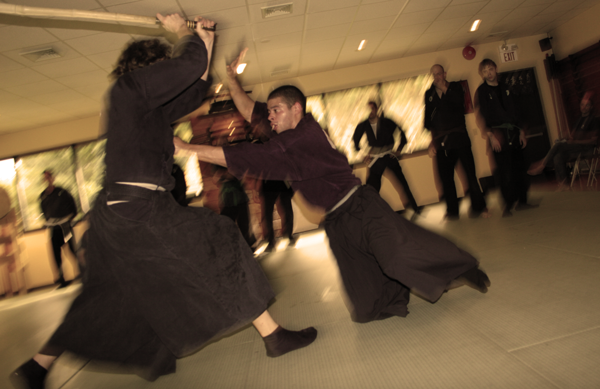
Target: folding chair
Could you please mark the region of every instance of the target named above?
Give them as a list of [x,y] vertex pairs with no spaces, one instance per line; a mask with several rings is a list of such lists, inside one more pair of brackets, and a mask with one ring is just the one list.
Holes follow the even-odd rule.
[[[574,164],[572,172],[571,189],[576,178],[582,174],[582,169],[587,169],[588,173],[588,178],[587,182],[586,187],[590,187],[593,185],[597,187],[598,182],[596,176],[597,169],[598,165],[598,161],[600,153],[600,146],[593,148],[591,153],[588,152],[579,154]],[[580,189],[582,189],[582,184],[580,180]],[[586,166],[582,166],[583,163]]]

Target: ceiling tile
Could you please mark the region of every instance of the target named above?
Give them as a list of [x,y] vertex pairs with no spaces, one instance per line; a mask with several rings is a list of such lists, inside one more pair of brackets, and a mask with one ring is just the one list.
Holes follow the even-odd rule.
[[349,7],[354,6],[358,6],[361,2],[361,0],[339,0],[317,1],[312,0],[309,4],[308,13],[313,13],[327,11],[335,9]]
[[96,101],[102,102],[107,92],[110,87],[110,82],[105,83],[88,85],[81,87],[77,87],[73,89],[77,92],[90,98]]
[[349,23],[353,21],[356,14],[358,10],[358,7],[350,7],[329,11],[316,13],[312,13],[307,15],[307,19],[306,28],[311,29],[331,26],[333,25]]
[[458,19],[454,19],[439,21],[435,20],[425,32],[425,34],[445,34],[448,38],[448,36],[452,35],[465,25],[469,18],[462,18]]
[[334,53],[331,55],[337,56],[341,49],[345,41],[345,38],[335,38],[335,39],[306,43],[302,44],[302,57],[304,61],[304,55],[313,55],[318,53],[320,55],[330,53]]
[[548,6],[557,1],[555,0],[524,0],[521,4],[520,6],[526,7],[529,6],[540,5],[544,5]]
[[403,13],[399,16],[393,28],[426,23],[430,23],[434,21],[440,15],[444,8],[436,8],[438,9],[425,10],[407,14]]
[[19,69],[0,73],[0,87],[5,88],[43,81],[48,79],[48,78],[39,73],[27,68],[22,68],[24,69]]
[[533,17],[530,20],[527,24],[535,25],[546,24],[547,24],[556,19],[561,17],[564,13],[565,12],[555,12],[551,13],[543,13]]
[[285,18],[274,20],[256,24],[253,25],[254,36],[258,39],[271,36],[278,35],[282,33],[287,33],[299,31],[303,31],[304,21],[304,16],[294,16],[296,17]]
[[0,90],[0,103],[7,101],[14,100],[21,98],[18,96],[8,92],[1,89]]
[[401,1],[386,1],[384,2],[375,3],[371,4],[361,5],[356,16],[356,20],[363,20],[380,18],[390,16],[390,15],[395,16],[401,11],[405,3]]
[[409,3],[404,10],[403,13],[411,13],[426,10],[438,8],[444,8],[450,4],[451,0],[436,0],[418,1],[420,0],[414,1],[414,0],[409,2]]
[[480,11],[483,13],[488,13],[512,9],[522,4],[524,0],[492,0]]
[[566,2],[558,2],[554,3],[545,9],[541,12],[542,15],[547,14],[549,14],[559,12],[563,13],[568,11],[572,9],[576,4],[569,1],[564,1]]
[[120,50],[113,50],[115,51],[110,51],[102,53],[90,55],[85,57],[101,68],[105,70],[112,71],[122,51]]
[[[247,26],[250,22],[249,16],[246,7],[240,7],[222,11],[205,12],[205,13],[199,16],[201,16],[214,21],[217,23],[217,34],[219,34],[222,30],[240,26]],[[198,16],[198,14],[194,13],[188,17]]]
[[246,0],[227,0],[209,1],[187,0],[177,0],[181,6],[185,11],[188,16],[197,16],[195,15],[204,16],[211,13],[216,11],[229,10],[242,7],[246,9]]
[[83,55],[88,55],[123,49],[126,43],[132,40],[130,35],[126,34],[112,33],[104,33],[73,39],[64,41],[69,45]]
[[325,40],[346,36],[351,26],[351,22],[343,25],[329,26],[328,27],[306,30],[304,40],[305,43],[307,43]]
[[450,4],[450,6],[466,4],[471,3],[486,3],[490,0],[452,0]]
[[57,38],[50,34],[42,28],[38,28],[15,26],[2,27],[1,31],[2,39],[0,39],[0,52],[4,52],[17,49],[21,49],[26,52],[28,47],[44,44],[57,41]]
[[74,74],[82,73],[90,71],[97,70],[98,66],[89,60],[83,57],[82,57],[72,59],[59,62],[44,64],[43,63],[32,67],[32,69],[50,78],[56,78]]
[[468,18],[474,15],[484,7],[485,3],[471,3],[469,4],[465,4],[452,6],[452,5],[445,8],[436,20],[437,21],[445,20],[449,19]]
[[394,15],[389,17],[379,18],[359,21],[355,21],[352,26],[350,30],[349,34],[353,35],[357,35],[376,31],[387,30],[391,28],[395,19]]
[[67,89],[67,87],[53,80],[45,80],[39,82],[5,88],[5,90],[16,95],[26,98],[40,94],[44,94],[51,93]]
[[413,38],[413,37],[422,35],[425,31],[431,24],[429,23],[423,23],[419,24],[410,26],[400,29],[393,29],[389,31],[385,38],[385,41],[392,41],[403,42],[405,37],[409,37]]
[[280,50],[282,46],[297,46],[301,45],[303,33],[300,31],[291,33],[276,35],[265,38],[255,43],[256,50],[260,53],[270,51],[274,51]]
[[17,62],[12,60],[5,56],[0,54],[0,72],[3,72],[23,68],[23,65],[22,65]]
[[41,93],[37,95],[34,95],[27,97],[31,100],[37,103],[44,105],[48,105],[53,104],[57,102],[68,102],[80,99],[85,97],[85,96],[71,89],[64,89],[49,93]]
[[73,28],[74,29],[62,28],[45,28],[45,30],[56,37],[61,40],[71,39],[80,37],[85,36],[97,34],[101,33],[101,31],[94,30],[90,29],[88,30],[84,30]]
[[225,45],[237,43],[241,41],[253,41],[253,35],[252,30],[250,26],[241,26],[223,30],[219,30],[216,35],[215,43],[215,47],[218,47],[220,45]]
[[[25,66],[30,67],[44,64],[52,64],[81,57],[81,54],[76,51],[71,47],[61,41],[57,41],[46,44],[31,47],[26,50],[20,49],[10,51],[3,53],[6,57]],[[21,53],[36,50],[46,49],[47,48],[53,48],[61,57],[35,62],[21,54]]]
[[108,82],[108,72],[104,70],[98,70],[90,72],[84,73],[63,77],[58,78],[55,80],[71,88],[75,88],[82,87],[89,85],[99,84],[103,82]]

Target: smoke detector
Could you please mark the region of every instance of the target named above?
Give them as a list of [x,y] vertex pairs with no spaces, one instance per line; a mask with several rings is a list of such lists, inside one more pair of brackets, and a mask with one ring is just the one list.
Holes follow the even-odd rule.
[[34,62],[39,62],[53,59],[62,57],[62,55],[52,47],[47,47],[45,48],[32,50],[27,52],[20,53],[20,55]]
[[293,3],[289,2],[291,3],[287,3],[262,7],[261,10],[263,19],[291,14],[293,13]]

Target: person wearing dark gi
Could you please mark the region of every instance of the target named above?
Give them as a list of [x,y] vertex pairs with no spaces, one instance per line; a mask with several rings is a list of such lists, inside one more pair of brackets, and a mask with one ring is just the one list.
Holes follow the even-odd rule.
[[431,70],[434,80],[432,85],[425,95],[425,110],[424,127],[432,133],[432,139],[428,151],[431,158],[435,158],[447,208],[445,218],[449,220],[457,220],[459,216],[459,206],[454,178],[454,171],[458,160],[463,167],[469,184],[468,188],[471,201],[470,217],[489,217],[489,213],[486,207],[486,203],[477,178],[471,143],[466,127],[464,112],[464,90],[460,82],[447,82],[446,73],[441,65],[437,64],[432,66]]
[[[399,155],[401,151],[407,143],[407,140],[403,130],[393,121],[383,116],[378,115],[378,108],[376,103],[372,101],[368,103],[370,109],[370,113],[368,119],[362,122],[357,126],[353,135],[353,139],[356,150],[360,152],[360,142],[362,137],[366,134],[368,143],[371,148],[368,156],[364,159],[369,168],[369,173],[366,184],[371,186],[379,192],[381,185],[381,178],[386,169],[390,169],[394,174],[402,186],[410,204],[416,214],[420,214],[422,207],[418,206],[405,177],[396,155]],[[394,134],[396,131],[400,132],[401,140],[398,149],[395,153],[393,149],[395,141]]]
[[561,191],[569,188],[567,182],[567,162],[578,157],[580,155],[589,155],[593,153],[594,148],[599,145],[600,135],[600,124],[593,111],[593,106],[590,93],[586,93],[580,104],[581,115],[575,124],[567,139],[557,140],[551,149],[543,159],[533,164],[528,171],[528,174],[533,175],[540,174],[548,164],[553,164],[558,184],[558,190]]
[[178,203],[182,206],[188,206],[187,195],[187,185],[185,177],[185,173],[179,165],[174,163],[172,169],[171,173],[175,180],[175,184],[173,189],[171,191],[172,195]]
[[479,66],[479,72],[483,79],[483,83],[478,88],[474,97],[476,115],[478,126],[486,135],[493,151],[496,164],[496,174],[499,180],[501,193],[505,206],[502,217],[512,216],[512,208],[518,211],[538,207],[528,203],[528,195],[529,183],[523,150],[527,144],[525,133],[518,125],[519,119],[518,108],[514,98],[511,94],[508,85],[499,81],[497,75],[497,68],[495,62],[489,59],[484,59]]
[[296,242],[293,236],[293,213],[292,200],[294,193],[290,186],[284,181],[263,180],[262,185],[262,192],[264,203],[263,213],[266,229],[266,237],[268,245],[265,251],[272,251],[275,246],[275,237],[273,223],[273,213],[276,201],[279,199],[281,208],[283,209],[283,215],[279,215],[283,221],[282,225],[284,233],[288,237],[290,246]]
[[64,288],[70,284],[64,279],[62,265],[62,248],[66,242],[74,256],[75,252],[73,241],[73,236],[71,228],[71,222],[78,212],[74,199],[67,190],[54,185],[54,177],[52,171],[46,169],[43,174],[48,186],[40,195],[40,205],[46,221],[45,225],[51,229],[51,241],[53,250],[53,254],[58,273],[59,288]]
[[325,210],[327,214],[324,224],[331,248],[337,261],[345,289],[352,304],[351,316],[354,321],[361,322],[384,319],[391,316],[406,316],[411,291],[432,302],[437,301],[446,290],[462,282],[485,294],[490,280],[478,267],[478,260],[449,241],[414,224],[392,210],[371,185],[363,185],[353,173],[345,156],[336,149],[333,143],[312,116],[305,113],[306,99],[300,90],[292,86],[285,86],[275,89],[269,96],[267,104],[254,101],[248,97],[236,79],[235,70],[246,54],[246,48],[227,68],[230,93],[240,113],[245,117],[250,117],[252,125],[269,120],[272,130],[271,139],[263,144],[241,144],[234,147],[218,147],[188,144],[177,138],[173,138],[177,149],[195,153],[200,160],[227,166],[230,172],[239,177],[245,174],[289,181],[295,191],[299,191],[308,202]]
[[250,232],[250,214],[248,204],[249,200],[244,187],[241,182],[224,168],[214,164],[215,173],[213,178],[220,184],[219,203],[221,209],[220,214],[229,218],[235,222],[238,226],[242,235],[250,247],[256,242],[256,238]]
[[173,57],[169,59],[170,48],[157,39],[133,42],[123,52],[113,73],[116,79],[109,93],[106,153],[106,185],[99,195],[90,216],[90,226],[86,235],[85,254],[88,265],[81,294],[75,299],[64,320],[41,351],[11,374],[12,381],[24,388],[43,388],[45,375],[57,356],[66,350],[86,358],[121,364],[149,380],[174,372],[176,359],[193,353],[212,339],[252,322],[263,338],[269,356],[275,357],[309,344],[317,337],[313,327],[297,332],[285,330],[275,323],[266,309],[274,294],[237,227],[231,220],[205,208],[179,206],[170,193],[175,181],[171,174],[174,149],[172,123],[193,111],[200,105],[210,85],[207,80],[214,33],[202,29],[214,26],[214,22],[198,17],[194,35],[186,26],[185,20],[177,14],[158,16],[166,30],[179,36]]

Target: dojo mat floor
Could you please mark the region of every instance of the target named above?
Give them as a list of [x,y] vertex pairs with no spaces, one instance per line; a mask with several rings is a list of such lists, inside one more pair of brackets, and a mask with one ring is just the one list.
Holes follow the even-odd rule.
[[[319,332],[316,342],[307,348],[273,359],[266,357],[263,343],[255,329],[249,327],[206,346],[196,353],[178,361],[177,372],[151,383],[98,362],[82,360],[67,354],[60,357],[48,376],[46,387],[50,389],[139,388],[257,388],[512,388],[600,388],[600,191],[561,192],[532,191],[531,199],[542,203],[539,208],[515,213],[512,218],[502,218],[496,193],[487,198],[494,216],[490,219],[467,219],[468,200],[462,201],[460,221],[443,222],[444,204],[429,205],[417,223],[447,237],[475,255],[493,282],[487,295],[466,287],[450,290],[435,305],[412,295],[408,316],[364,324],[353,323],[350,319],[336,265],[322,230],[300,234],[295,249],[282,242],[279,252],[257,256],[278,296],[269,311],[279,323],[291,329],[315,326]],[[10,372],[35,353],[51,334],[79,291],[80,285],[72,285],[65,289],[39,291],[0,301],[0,388],[10,388],[7,378]]]

